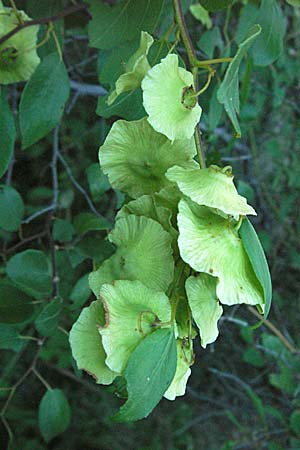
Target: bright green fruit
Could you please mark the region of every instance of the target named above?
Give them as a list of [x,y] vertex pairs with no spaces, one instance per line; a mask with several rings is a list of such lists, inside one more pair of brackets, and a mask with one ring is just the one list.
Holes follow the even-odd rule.
[[247,202],[245,198],[239,195],[234,185],[232,171],[230,166],[222,169],[217,166],[213,165],[208,168],[199,170],[195,169],[185,169],[175,166],[168,170],[166,176],[171,181],[176,182],[181,192],[191,198],[195,203],[217,209],[226,214],[235,216],[251,214],[256,215],[255,211]]
[[231,305],[243,303],[254,305],[259,305],[263,308],[264,301],[262,289],[253,269],[242,242],[235,227],[235,223],[214,213],[208,208],[204,206],[200,206],[189,200],[181,200],[179,204],[178,224],[179,230],[179,248],[182,259],[198,272],[204,272],[218,278],[216,290],[217,296],[223,304]]
[[172,234],[172,236],[177,238],[178,233],[173,227],[171,221],[172,211],[163,206],[159,206],[158,200],[155,199],[154,196],[148,195],[144,195],[131,201],[123,206],[121,210],[117,213],[117,220],[126,217],[131,214],[138,216],[144,216],[152,219],[160,223],[164,229]]
[[217,325],[219,319],[223,313],[223,309],[219,303],[216,294],[216,284],[217,280],[216,278],[206,274],[201,274],[196,277],[190,276],[186,282],[186,290],[189,304],[191,309],[192,315],[199,329],[201,340],[201,344],[203,348],[217,339],[219,333]]
[[148,115],[148,121],[156,131],[165,135],[172,141],[176,139],[188,139],[192,137],[196,124],[199,122],[202,111],[197,101],[193,86],[193,74],[178,66],[178,55],[170,54],[159,63],[149,70],[142,82],[143,96],[143,101],[144,107]]
[[111,105],[121,93],[135,89],[139,88],[144,77],[150,68],[147,58],[148,53],[150,48],[154,41],[151,35],[146,32],[141,31],[140,45],[136,52],[132,55],[128,61],[124,66],[125,73],[120,76],[116,82],[115,89],[109,96],[107,101],[108,105]]
[[155,325],[161,322],[168,322],[171,318],[171,306],[169,300],[166,295],[162,292],[153,291],[138,281],[119,280],[112,285],[106,284],[102,286],[100,294],[106,313],[106,321],[105,326],[99,329],[102,339],[103,346],[107,355],[106,363],[113,371],[121,373],[124,371],[129,357],[137,346],[146,335],[157,329]]
[[192,341],[185,340],[181,339],[176,339],[177,351],[177,365],[175,375],[173,379],[171,384],[163,396],[169,400],[175,400],[176,397],[184,395],[186,390],[186,385],[191,372],[190,366],[193,364],[193,356]]
[[148,287],[158,291],[166,291],[173,278],[174,268],[171,245],[171,236],[164,230],[160,224],[149,218],[141,216],[130,215],[127,217],[117,220],[115,228],[109,235],[109,240],[118,247],[116,253],[103,263],[97,271],[91,273],[89,279],[91,288],[98,298],[102,284],[122,279],[131,280],[138,280]]
[[[9,84],[28,80],[38,65],[40,61],[36,51],[37,35],[40,26],[32,26],[23,29],[5,41],[0,46],[0,84]],[[1,37],[8,33],[18,25],[19,25],[18,17],[12,8],[8,8],[0,6],[0,37]],[[18,11],[18,14],[21,20],[25,21],[31,19],[22,11]]]
[[99,333],[99,327],[105,324],[104,310],[101,301],[98,300],[90,304],[90,306],[83,309],[79,317],[71,329],[69,337],[73,356],[77,364],[77,367],[84,370],[94,377],[97,383],[104,384],[106,385],[111,383],[117,375],[106,366],[105,361],[106,355],[103,348],[101,336]]
[[115,122],[110,131],[103,146],[100,147],[99,156],[101,167],[104,173],[107,174],[110,182],[113,187],[129,194],[131,197],[136,198],[145,194],[151,194],[159,191],[170,183],[165,176],[165,172],[175,164],[185,167],[193,168],[196,164],[192,159],[196,152],[194,143],[192,139],[186,139],[173,144],[164,136],[154,131],[145,118],[140,120],[129,122],[122,120]]

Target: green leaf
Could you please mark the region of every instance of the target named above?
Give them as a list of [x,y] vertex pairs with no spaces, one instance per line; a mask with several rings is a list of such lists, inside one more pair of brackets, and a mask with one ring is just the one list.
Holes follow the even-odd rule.
[[0,228],[1,228],[7,231],[17,231],[21,224],[22,219],[24,212],[24,204],[22,198],[18,192],[12,187],[2,185],[4,186],[0,186]]
[[283,42],[286,26],[286,20],[279,3],[275,0],[262,0],[259,10],[253,4],[248,4],[243,8],[238,29],[237,38],[237,42],[244,38],[245,34],[245,26],[250,26],[255,23],[259,23],[262,29],[262,31],[252,48],[250,52],[255,65],[262,66],[266,66],[274,62],[280,55],[283,49]]
[[221,33],[220,28],[215,26],[213,29],[206,31],[205,32],[201,34],[201,37],[197,43],[197,45],[209,58],[213,58],[215,51],[216,48],[218,48],[220,52],[221,53],[222,53],[224,46]]
[[0,95],[0,134],[1,138],[0,149],[0,179],[6,171],[13,153],[15,140],[16,136],[16,131],[15,126],[14,117],[11,111],[8,103],[3,96]]
[[91,290],[89,286],[88,279],[89,274],[86,274],[80,278],[76,283],[70,295],[70,299],[73,303],[72,307],[75,309],[79,308],[87,301],[91,294]]
[[194,4],[190,6],[190,11],[193,16],[205,26],[206,26],[207,29],[210,29],[212,26],[212,22],[209,16],[209,14],[207,10],[199,3],[198,4]]
[[125,377],[127,382],[128,400],[113,418],[118,421],[133,421],[141,419],[148,416],[163,396],[170,384],[175,374],[177,361],[176,346],[176,341],[172,329],[159,329],[144,338],[132,354],[129,359],[125,372]]
[[64,64],[59,58],[57,54],[51,54],[45,57],[27,84],[22,94],[20,105],[20,125],[22,137],[22,148],[25,149],[39,140],[49,133],[53,128],[57,126],[63,113],[64,106],[69,96],[70,89],[69,78]]
[[209,126],[209,130],[212,131],[217,127],[220,122],[222,115],[223,111],[223,107],[222,106],[219,102],[217,98],[218,85],[216,85],[214,89],[210,98],[209,105],[208,120]]
[[87,233],[89,231],[98,231],[107,230],[111,228],[112,226],[111,222],[110,222],[105,218],[96,216],[95,214],[86,212],[87,213],[82,213],[76,216],[74,220],[74,225],[76,232],[76,233],[81,234]]
[[240,236],[242,240],[244,247],[249,258],[255,274],[261,285],[263,289],[264,295],[265,308],[264,313],[264,318],[266,319],[268,315],[270,309],[272,297],[272,285],[271,278],[266,258],[263,249],[255,231],[251,223],[247,217],[243,221],[239,231]]
[[243,354],[243,360],[247,363],[255,367],[261,368],[262,367],[266,364],[265,358],[263,357],[262,353],[257,350],[256,348],[252,347],[251,347],[247,349],[246,350]]
[[46,305],[39,315],[35,321],[35,325],[38,332],[44,336],[51,336],[55,332],[58,325],[60,314],[62,310],[62,306],[61,299],[57,298],[50,302],[46,304]]
[[41,299],[51,295],[52,285],[52,281],[49,264],[45,254],[41,251],[29,249],[15,255],[9,260],[6,268],[7,274],[17,287],[29,295],[30,295],[37,299]]
[[290,427],[295,434],[300,436],[300,410],[294,410],[291,415],[290,418]]
[[19,323],[24,321],[30,317],[33,313],[32,299],[24,293],[18,290],[9,280],[5,279],[0,279],[0,323]]
[[206,10],[211,11],[215,11],[224,9],[229,7],[233,2],[233,0],[199,0],[199,2]]
[[39,427],[42,435],[44,439],[47,443],[57,436],[65,431],[68,427],[70,423],[71,417],[71,410],[68,401],[65,396],[62,390],[58,389],[49,389],[45,394],[42,399],[39,406]]
[[89,166],[86,171],[89,187],[92,197],[94,201],[99,201],[105,192],[112,188],[111,187],[108,178],[102,171],[98,163],[94,163]]
[[235,129],[237,137],[241,137],[241,131],[237,116],[239,113],[239,79],[238,74],[241,61],[255,40],[261,32],[261,27],[258,25],[254,25],[249,31],[244,41],[239,44],[239,48],[235,56],[228,66],[225,76],[218,90],[217,95],[218,101],[223,104],[226,111]]
[[150,33],[154,30],[162,9],[163,0],[123,0],[115,6],[111,6],[97,0],[90,0],[92,20],[89,22],[89,37],[91,46],[101,49],[108,49],[119,46],[122,42],[132,40],[139,37],[141,31],[146,31]]
[[63,242],[67,242],[71,241],[74,233],[74,228],[70,221],[68,220],[61,219],[57,218],[54,222],[53,229],[53,239],[59,241]]
[[22,339],[19,334],[17,330],[11,326],[3,324],[0,323],[0,349],[8,350],[12,350],[18,352],[22,349],[24,341]]
[[117,98],[115,102],[110,105],[107,104],[108,96],[99,96],[98,103],[96,113],[100,116],[105,118],[109,118],[112,116],[118,116],[127,120],[135,120],[140,119],[146,115],[142,102],[142,93],[141,88],[133,91],[123,93]]
[[262,2],[256,20],[262,27],[262,32],[261,34],[255,43],[252,50],[252,57],[255,65],[265,66],[271,64],[279,57],[283,49],[283,39],[285,32],[286,25],[285,18],[279,4],[276,0],[262,0]]

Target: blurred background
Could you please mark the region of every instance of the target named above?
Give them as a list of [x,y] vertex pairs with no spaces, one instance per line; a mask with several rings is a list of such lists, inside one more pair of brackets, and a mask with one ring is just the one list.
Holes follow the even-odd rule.
[[[15,434],[9,449],[24,450],[276,450],[300,450],[300,125],[300,8],[279,1],[286,28],[282,53],[275,62],[265,67],[254,66],[250,57],[242,64],[240,76],[242,139],[235,139],[230,121],[216,99],[216,89],[225,67],[220,65],[210,87],[200,99],[203,110],[201,129],[208,164],[232,165],[238,189],[256,209],[255,225],[267,255],[273,280],[273,304],[268,321],[255,331],[251,327],[258,320],[248,307],[226,307],[220,322],[220,337],[204,351],[196,340],[195,350],[196,356],[186,394],[172,402],[163,399],[147,420],[127,425],[115,423],[109,418],[122,402],[114,393],[115,387],[97,386],[91,377],[78,371],[72,358],[68,341],[68,332],[83,306],[93,299],[87,283],[87,274],[93,269],[93,260],[98,264],[113,252],[105,238],[102,216],[111,222],[124,199],[121,193],[113,190],[98,165],[98,150],[112,124],[120,116],[117,110],[107,111],[103,96],[113,85],[120,72],[120,63],[132,52],[129,45],[112,50],[99,51],[88,46],[87,31],[88,15],[84,10],[54,23],[64,54],[64,59],[71,81],[71,94],[59,127],[45,138],[23,151],[17,140],[14,158],[0,183],[12,186],[20,193],[25,205],[25,218],[19,233],[0,229],[0,277],[5,277],[7,261],[13,256],[28,249],[37,249],[49,254],[55,252],[56,273],[59,278],[59,294],[63,299],[63,306],[46,313],[41,317],[39,308],[34,316],[16,325],[0,324],[1,372],[0,404],[3,419],[0,425],[0,449],[7,449],[9,432]],[[188,28],[200,59],[234,55],[245,18],[244,8],[257,6],[258,2],[235,2],[231,8],[210,14],[211,27],[201,21],[191,6],[197,2],[184,0],[183,4]],[[38,418],[39,404],[45,392],[45,381],[52,387],[62,389],[71,407],[71,421],[67,430],[46,444],[39,431]],[[39,1],[15,2],[33,18],[53,15],[64,6],[61,0]],[[162,37],[172,22],[172,4],[166,0],[155,36]],[[7,87],[9,101],[16,115],[23,84]],[[46,211],[39,215],[53,201],[54,177],[57,177],[58,207],[52,216]],[[143,116],[141,109],[131,103],[125,114],[129,120]],[[44,55],[56,49],[52,38],[40,51]],[[58,145],[59,149],[53,172],[53,148]],[[177,50],[184,61],[187,57],[180,43]],[[205,83],[206,73],[199,73],[200,86]],[[31,280],[33,284],[41,282],[38,272]],[[168,38],[172,41],[175,37],[173,31]],[[42,300],[35,299],[37,308]]]

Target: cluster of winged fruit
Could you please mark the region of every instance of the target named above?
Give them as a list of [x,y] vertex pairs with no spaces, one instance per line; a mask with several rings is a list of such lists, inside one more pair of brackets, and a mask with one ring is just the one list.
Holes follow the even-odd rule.
[[[244,303],[257,306],[263,313],[265,301],[262,287],[256,275],[239,233],[241,225],[248,215],[256,215],[255,211],[237,191],[234,185],[231,167],[220,168],[216,166],[201,169],[195,159],[196,151],[193,134],[201,113],[201,106],[184,96],[194,92],[192,74],[178,65],[178,57],[172,53],[151,69],[146,57],[153,38],[146,33],[142,33],[140,47],[129,63],[127,70],[118,80],[108,100],[112,103],[123,90],[134,89],[141,85],[143,90],[143,104],[148,116],[136,121],[117,120],[113,125],[99,153],[101,167],[113,187],[127,194],[127,201],[117,214],[115,226],[107,238],[117,247],[115,253],[90,275],[89,283],[97,299],[82,311],[70,334],[72,352],[78,366],[92,374],[100,384],[111,384],[116,377],[124,376],[127,382],[128,400],[116,417],[121,420],[142,418],[147,415],[163,395],[170,401],[183,394],[194,362],[193,340],[198,334],[203,348],[215,341],[218,335],[218,323],[223,311],[221,304],[232,305]],[[141,384],[143,364],[154,358],[156,366],[165,348],[169,351],[164,374],[160,375],[160,393],[144,408],[140,405],[138,412],[133,405],[134,383]],[[140,387],[141,403],[147,389],[145,385]],[[151,337],[153,343],[152,347],[144,343]],[[144,383],[151,383],[151,376],[146,376]],[[132,375],[132,369],[136,369],[136,382]]]
[[[0,46],[0,84],[4,85],[28,80],[34,72],[40,61],[36,51],[37,37],[39,26],[34,26],[26,27],[3,42]],[[24,11],[17,11],[12,8],[4,7],[0,1],[0,38],[6,35],[19,25],[30,19]]]

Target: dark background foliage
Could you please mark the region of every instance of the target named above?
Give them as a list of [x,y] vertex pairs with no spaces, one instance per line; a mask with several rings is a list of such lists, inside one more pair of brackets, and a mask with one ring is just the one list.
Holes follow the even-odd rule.
[[[85,276],[93,269],[93,260],[99,263],[113,251],[105,240],[107,230],[123,200],[122,194],[111,189],[97,162],[98,150],[114,120],[120,116],[130,119],[143,115],[138,92],[124,100],[120,110],[107,111],[102,97],[113,84],[120,71],[120,62],[130,55],[133,42],[122,41],[115,48],[98,50],[88,46],[88,11],[84,9],[55,22],[56,34],[63,49],[64,60],[71,83],[71,90],[64,114],[57,127],[42,139],[23,149],[18,129],[13,157],[2,179],[1,193],[8,198],[10,206],[6,208],[4,198],[0,206],[0,314],[5,323],[0,323],[1,375],[0,405],[2,410],[0,428],[0,448],[6,449],[11,432],[10,448],[20,450],[202,450],[237,449],[300,450],[300,323],[300,255],[299,251],[300,195],[300,105],[300,35],[299,31],[300,9],[278,1],[286,26],[282,52],[275,62],[265,67],[254,66],[250,57],[244,61],[240,74],[242,139],[235,139],[230,122],[216,101],[215,91],[226,66],[219,66],[211,86],[200,99],[203,109],[201,122],[202,136],[208,163],[232,165],[240,191],[259,212],[255,225],[268,257],[274,288],[273,303],[269,321],[255,331],[250,328],[257,320],[252,311],[243,306],[226,308],[220,323],[220,337],[204,351],[196,344],[196,359],[185,396],[171,402],[163,399],[148,419],[128,425],[114,423],[110,418],[122,401],[114,393],[116,387],[97,386],[89,376],[78,371],[72,358],[68,341],[68,332],[83,306],[93,300]],[[199,58],[235,55],[236,37],[243,27],[243,2],[236,1],[231,8],[212,13],[215,38],[188,10],[192,1],[184,0],[186,19]],[[70,406],[71,418],[67,430],[46,444],[41,434],[42,427],[38,411],[47,386],[62,390]],[[70,5],[62,0],[36,2],[36,0],[15,2],[34,18],[52,16]],[[24,83],[2,88],[2,93],[8,100],[17,121]],[[154,36],[161,37],[172,22],[172,4],[166,0]],[[52,37],[39,51],[43,57],[57,51]],[[68,426],[69,409],[66,404],[59,419]],[[179,42],[178,50],[181,57],[187,59],[183,47]],[[206,73],[200,72],[200,85],[205,82]],[[12,301],[16,309],[9,309],[8,298]],[[56,405],[50,402],[46,409],[50,411]],[[15,198],[14,188],[23,199]],[[216,50],[210,55],[212,43]],[[173,32],[168,39],[174,40]]]

